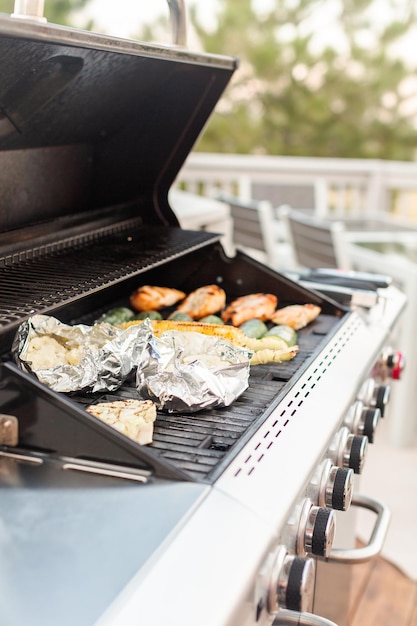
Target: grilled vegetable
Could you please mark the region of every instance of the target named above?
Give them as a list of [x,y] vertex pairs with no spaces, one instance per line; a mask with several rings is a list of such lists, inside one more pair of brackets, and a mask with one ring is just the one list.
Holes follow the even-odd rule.
[[298,337],[296,331],[292,327],[285,325],[277,325],[279,326],[274,326],[270,329],[269,329],[265,335],[265,337],[278,337],[285,341],[288,346],[293,346],[297,344]]
[[126,307],[119,307],[111,309],[105,313],[97,319],[95,323],[108,323],[112,325],[118,325],[131,320],[135,318],[135,313],[130,309]]
[[199,320],[199,323],[211,324],[215,324],[224,325],[224,323],[222,319],[216,315],[209,315]]
[[182,321],[187,322],[191,322],[194,320],[193,319],[189,314],[178,311],[175,311],[169,315],[168,319],[171,320]]
[[158,311],[152,310],[150,311],[143,311],[139,313],[134,316],[134,319],[141,320],[148,318],[151,319],[157,320],[161,320],[163,319],[161,313]]
[[286,347],[288,348],[284,350],[262,350],[254,353],[251,360],[251,365],[260,365],[270,363],[278,363],[291,360],[296,354],[298,350],[296,346],[292,348]]
[[244,332],[247,337],[259,339],[264,336],[268,332],[268,328],[265,323],[259,319],[255,318],[243,323],[239,328]]
[[[279,362],[293,358],[298,350],[298,346],[288,347],[284,341],[278,337],[264,337],[260,339],[248,338],[241,329],[229,325],[209,324],[205,324],[198,322],[185,322],[170,320],[151,320],[153,331],[156,336],[161,336],[164,332],[171,331],[196,332],[216,337],[255,352],[258,355],[252,357],[251,364],[257,364],[271,362]],[[126,328],[134,324],[142,323],[140,320],[123,323],[121,327]]]

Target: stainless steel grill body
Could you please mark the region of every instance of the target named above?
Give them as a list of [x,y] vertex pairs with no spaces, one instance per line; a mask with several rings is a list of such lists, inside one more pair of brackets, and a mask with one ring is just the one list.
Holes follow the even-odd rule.
[[[108,626],[153,625],[261,626],[272,623],[270,583],[281,545],[292,555],[298,551],[297,525],[318,466],[331,456],[332,441],[343,426],[345,416],[382,351],[404,305],[404,297],[393,288],[381,293],[378,305],[368,312],[353,312],[267,268],[242,253],[228,259],[216,234],[182,231],[167,201],[169,188],[236,68],[236,60],[103,37],[48,25],[0,17],[1,118],[0,127],[0,411],[19,421],[19,446],[0,446],[0,484],[2,488],[0,564],[1,580],[0,621],[6,626],[65,624]],[[162,284],[188,290],[215,282],[224,287],[229,299],[261,290],[278,294],[280,305],[311,302],[323,307],[318,322],[299,333],[300,350],[293,362],[252,368],[249,389],[231,407],[192,415],[158,415],[153,445],[142,447],[97,421],[84,410],[89,396],[56,394],[19,369],[12,360],[12,340],[20,323],[34,313],[52,314],[65,322],[91,322],[109,307],[126,304],[129,294],[140,284]],[[135,390],[128,382],[115,395],[131,397]]]

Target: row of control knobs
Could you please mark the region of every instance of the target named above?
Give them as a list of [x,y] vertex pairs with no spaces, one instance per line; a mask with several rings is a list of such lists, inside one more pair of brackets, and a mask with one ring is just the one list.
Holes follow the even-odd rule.
[[[390,385],[376,383],[374,378],[369,378],[363,384],[358,392],[356,400],[345,417],[344,424],[334,438],[327,452],[327,458],[320,466],[307,488],[307,496],[298,515],[298,525],[293,548],[289,551],[281,546],[276,554],[268,595],[268,610],[273,616],[281,608],[299,612],[312,611],[316,563],[313,557],[327,558],[331,552],[335,531],[335,510],[345,511],[349,508],[353,493],[354,475],[362,472],[366,456],[368,443],[373,443],[376,429],[379,419],[384,416],[390,395]],[[385,357],[384,366],[395,365],[395,378],[399,377],[400,359],[397,354]]]

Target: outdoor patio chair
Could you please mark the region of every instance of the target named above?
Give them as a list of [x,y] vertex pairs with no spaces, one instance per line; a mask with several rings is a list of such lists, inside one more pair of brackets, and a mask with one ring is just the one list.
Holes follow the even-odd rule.
[[222,196],[217,198],[228,203],[233,223],[233,243],[235,248],[242,250],[254,258],[274,269],[279,269],[292,267],[291,249],[285,237],[285,231],[283,225],[277,217],[272,206],[269,201],[243,201],[233,197]]
[[349,250],[345,227],[342,221],[327,220],[312,216],[308,216],[287,206],[281,206],[277,210],[279,216],[286,228],[288,241],[291,245],[295,262],[298,266],[306,268],[337,268],[347,270],[351,269],[351,262],[349,256]]

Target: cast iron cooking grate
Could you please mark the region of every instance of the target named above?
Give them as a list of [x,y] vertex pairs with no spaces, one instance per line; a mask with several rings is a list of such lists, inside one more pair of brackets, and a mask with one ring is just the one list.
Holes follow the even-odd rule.
[[[191,414],[167,414],[159,411],[154,430],[154,441],[147,449],[184,471],[196,480],[207,480],[212,481],[219,476],[234,455],[272,411],[289,388],[314,356],[335,323],[334,316],[320,315],[320,322],[299,332],[299,352],[292,361],[279,364],[267,364],[252,368],[248,388],[230,407],[203,411]],[[111,394],[96,394],[94,398],[78,396],[72,399],[84,405],[94,402],[110,401],[119,399],[138,398],[133,379],[123,385],[118,391]]]

